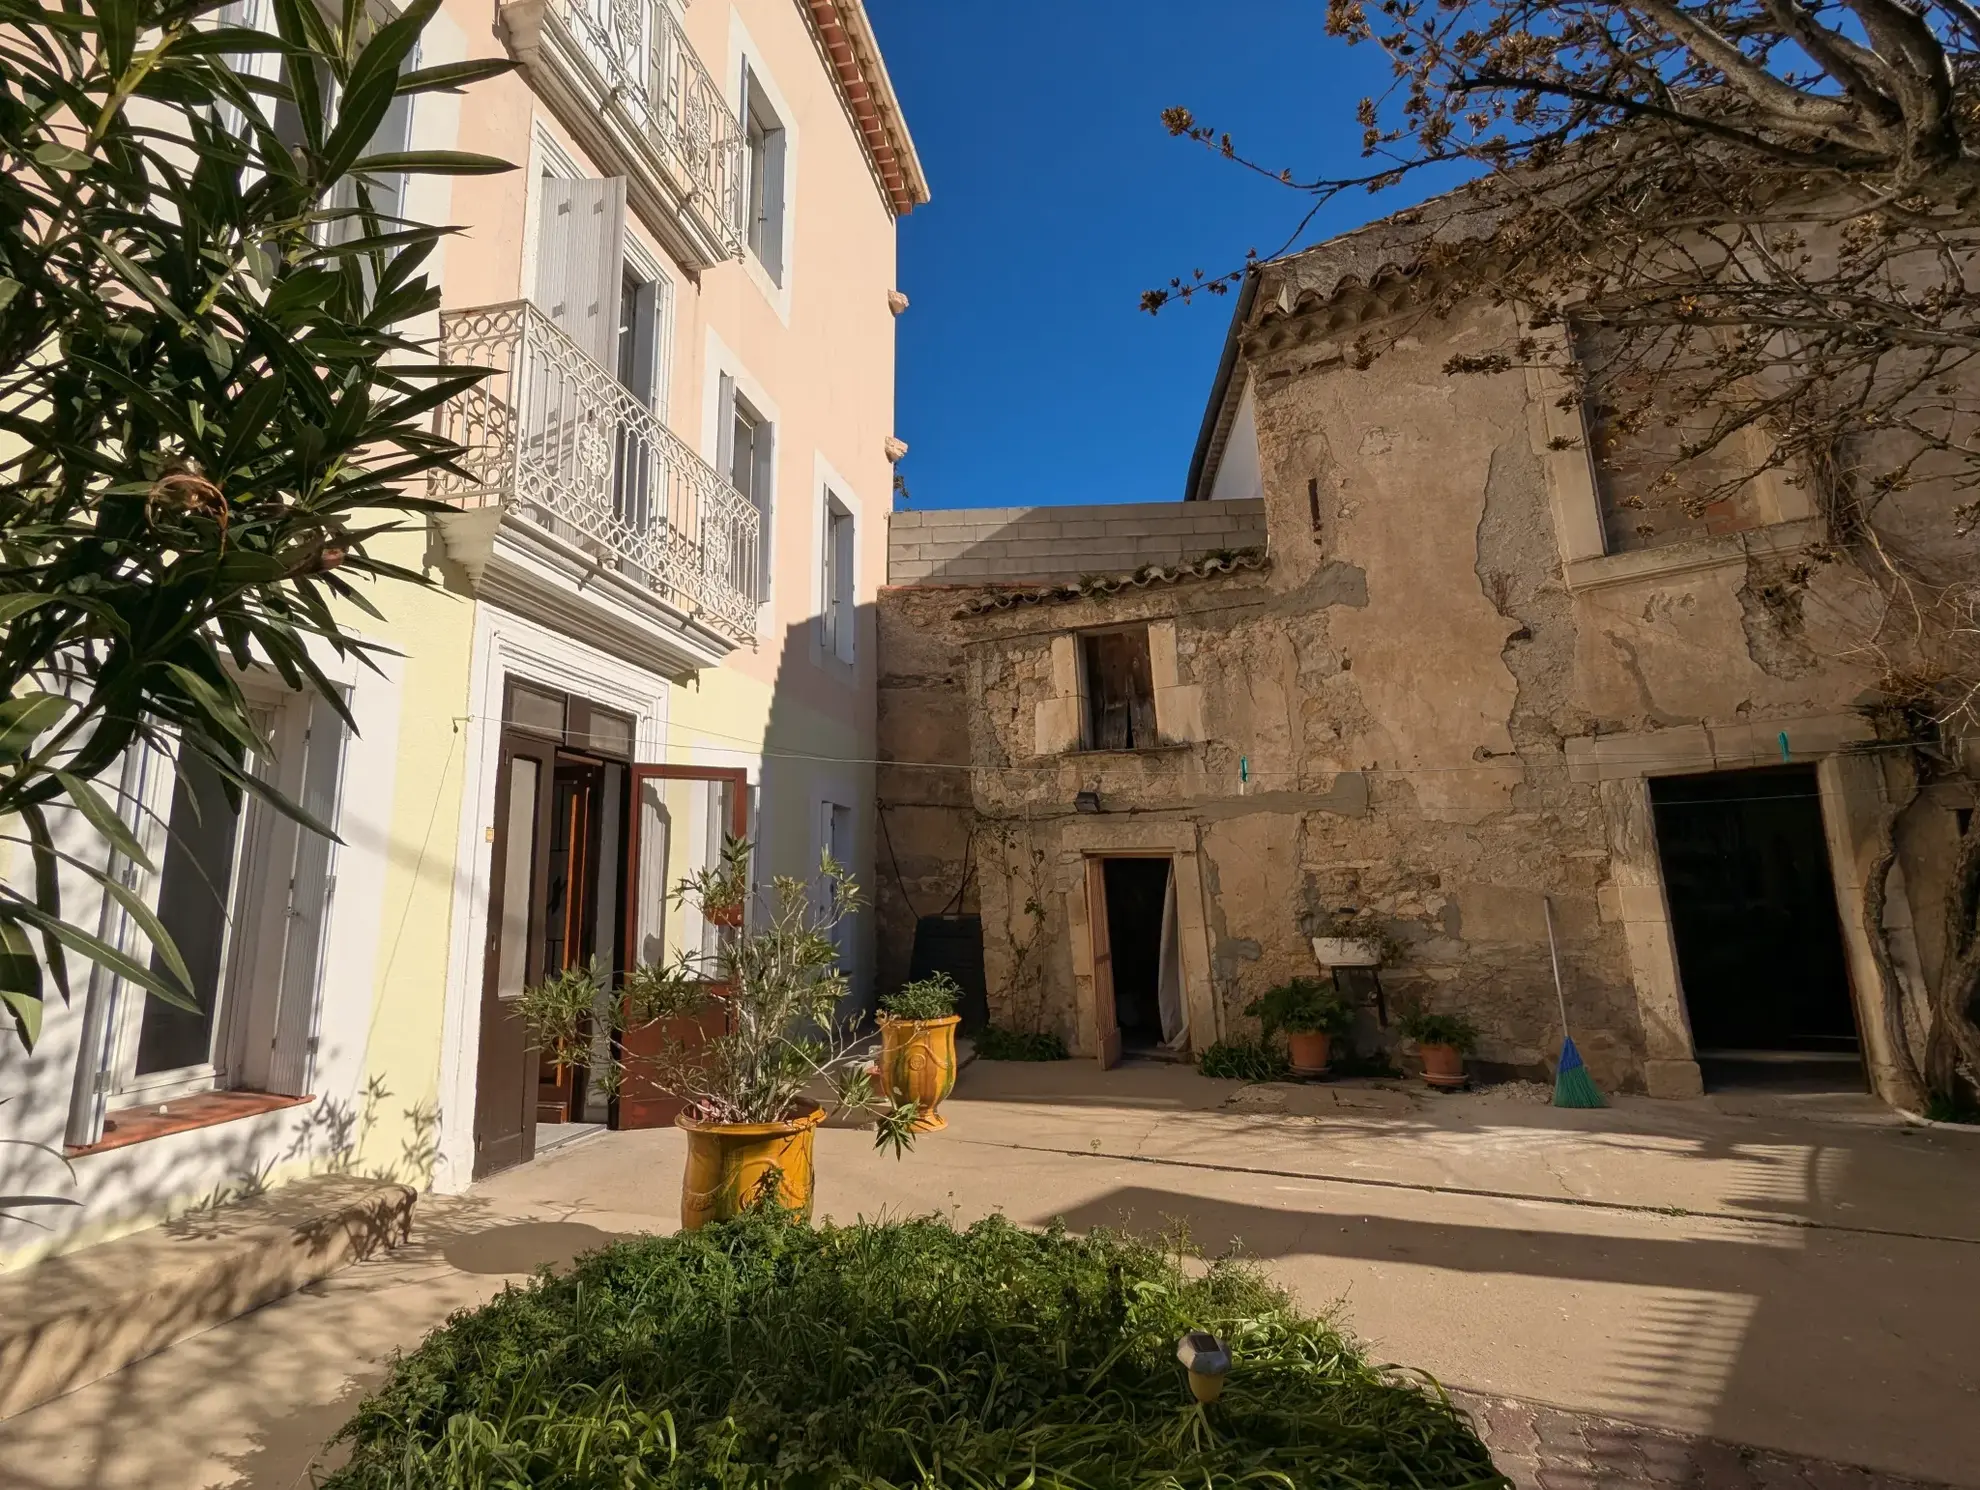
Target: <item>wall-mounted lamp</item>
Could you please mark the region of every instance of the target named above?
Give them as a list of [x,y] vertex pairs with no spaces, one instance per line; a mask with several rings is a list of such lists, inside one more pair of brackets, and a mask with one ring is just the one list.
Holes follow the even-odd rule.
[[1082,813],[1098,813],[1102,811],[1098,794],[1094,791],[1081,791],[1075,795],[1074,805],[1077,812]]

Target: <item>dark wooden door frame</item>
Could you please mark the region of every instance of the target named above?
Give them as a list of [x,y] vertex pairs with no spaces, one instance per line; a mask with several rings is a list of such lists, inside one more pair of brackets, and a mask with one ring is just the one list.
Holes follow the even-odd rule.
[[[748,772],[742,768],[728,768],[635,764],[628,768],[626,800],[627,813],[624,899],[621,920],[621,966],[628,970],[635,964],[640,921],[638,898],[640,892],[643,818],[641,795],[647,780],[677,780],[726,783],[732,791],[727,835],[746,838],[749,825]],[[614,1128],[669,1126],[685,1104],[635,1072],[629,1071],[612,1107]],[[680,1020],[677,1027],[661,1029],[661,1038],[692,1041],[699,1036],[718,1034],[726,1027],[726,1016],[711,1014],[698,1021]],[[628,1030],[625,1043],[629,1056],[642,1044],[640,1032]]]
[[[494,797],[493,830],[476,1085],[473,1174],[476,1179],[534,1158],[536,1088],[534,1050],[500,996],[498,986],[509,844],[509,802],[516,759],[525,758],[537,767],[529,915],[524,934],[523,979],[525,986],[540,977],[542,899],[547,878],[551,814],[553,810],[556,742],[522,730],[503,729]],[[517,1131],[490,1132],[489,1118],[509,1106],[505,1091],[513,1078]]]

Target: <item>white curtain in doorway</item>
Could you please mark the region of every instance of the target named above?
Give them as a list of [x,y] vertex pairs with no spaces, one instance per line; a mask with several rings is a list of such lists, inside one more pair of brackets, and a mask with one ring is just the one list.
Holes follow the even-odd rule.
[[1175,870],[1171,864],[1166,886],[1162,922],[1158,979],[1158,1003],[1164,1047],[1171,1050],[1186,1048],[1188,1040],[1187,1013],[1180,976],[1179,925]]

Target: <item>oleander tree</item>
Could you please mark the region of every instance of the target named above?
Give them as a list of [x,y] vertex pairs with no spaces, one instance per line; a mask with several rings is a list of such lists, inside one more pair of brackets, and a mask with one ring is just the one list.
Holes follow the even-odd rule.
[[[1322,207],[1352,193],[1442,194],[1403,208],[1378,226],[1416,280],[1402,315],[1366,330],[1351,350],[1364,366],[1422,323],[1482,299],[1506,308],[1504,342],[1450,358],[1451,375],[1488,376],[1551,367],[1598,442],[1631,445],[1645,493],[1697,513],[1765,472],[1810,489],[1827,538],[1760,588],[1779,625],[1799,631],[1825,591],[1849,590],[1852,603],[1831,609],[1832,651],[1875,675],[1897,757],[1882,869],[1895,861],[1895,822],[1930,778],[1955,774],[1958,738],[1980,729],[1980,288],[1973,252],[1980,213],[1980,12],[1968,0],[1326,0],[1330,34],[1381,54],[1383,86],[1356,107],[1360,159],[1337,173],[1281,169],[1182,107],[1164,113],[1168,130],[1278,180],[1304,200],[1295,243]],[[1956,1105],[1980,1086],[1980,817],[1962,841],[1946,910],[1946,961],[1920,1056],[1897,1023],[1891,1037],[1913,1086]],[[1259,260],[1223,273],[1193,272],[1143,295],[1146,310],[1230,290]],[[1869,875],[1870,924],[1881,926],[1885,873]],[[1888,1007],[1902,1008],[1893,962],[1884,948]]]
[[[105,966],[154,996],[190,1006],[186,966],[153,914],[57,817],[68,813],[133,862],[145,855],[102,780],[135,745],[199,754],[228,784],[309,822],[254,774],[258,739],[237,678],[256,667],[345,709],[313,655],[370,658],[350,619],[378,613],[364,592],[376,582],[423,582],[379,554],[381,537],[423,520],[425,476],[460,453],[431,432],[431,410],[478,375],[443,365],[406,327],[438,304],[430,257],[448,229],[407,222],[392,210],[407,176],[505,171],[495,158],[380,144],[388,113],[408,95],[460,89],[507,69],[497,61],[414,67],[417,40],[440,0],[414,0],[388,22],[358,0],[329,15],[311,0],[274,0],[273,32],[242,28],[219,0],[0,0],[0,774],[0,826],[19,868],[0,889],[0,993],[19,1041],[33,1049],[50,996],[70,997],[67,954]],[[149,940],[150,954],[108,946],[60,896],[63,873],[84,875],[120,904]]]

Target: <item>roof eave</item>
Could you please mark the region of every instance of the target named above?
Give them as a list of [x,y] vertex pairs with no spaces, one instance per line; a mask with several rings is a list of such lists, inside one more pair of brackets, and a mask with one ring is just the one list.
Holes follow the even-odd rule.
[[892,211],[897,217],[930,200],[930,190],[863,0],[797,0],[809,18],[817,40],[831,66],[871,166]]
[[1240,358],[1242,333],[1255,301],[1260,281],[1259,267],[1253,266],[1247,270],[1241,285],[1189,467],[1184,500],[1207,500],[1215,472],[1210,468],[1213,449],[1225,420],[1226,403],[1233,397],[1233,382]]

